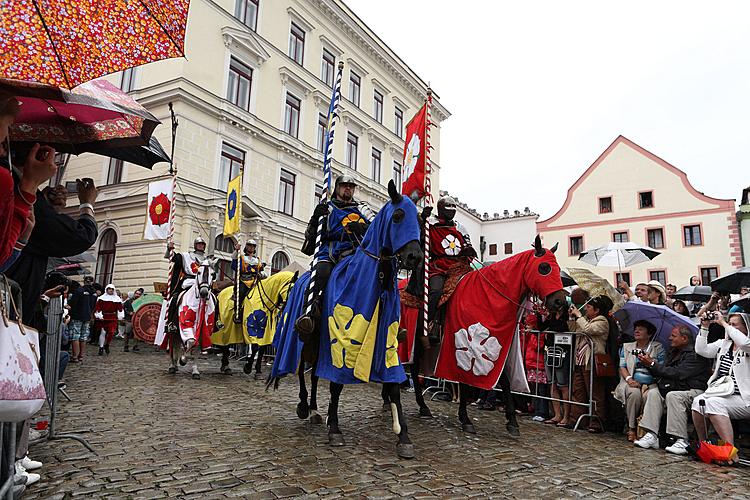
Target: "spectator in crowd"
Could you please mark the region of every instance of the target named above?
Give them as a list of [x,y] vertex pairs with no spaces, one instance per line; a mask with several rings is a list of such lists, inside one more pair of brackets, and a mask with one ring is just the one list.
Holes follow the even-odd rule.
[[666,299],[665,304],[670,307],[672,307],[672,305],[675,299],[673,297],[674,295],[677,291],[677,287],[673,284],[667,284],[665,289],[666,293]]
[[94,312],[94,317],[100,321],[101,326],[101,330],[99,334],[99,355],[103,355],[106,351],[107,356],[111,352],[109,347],[112,340],[117,331],[118,321],[124,318],[124,311],[121,298],[116,294],[116,290],[114,284],[108,284],[105,288],[105,293],[98,298],[96,304]]
[[[538,315],[532,312],[526,315],[525,321],[524,344],[524,356],[526,376],[529,384],[531,394],[549,398],[549,384],[546,373],[544,362],[544,355],[545,333],[540,333],[539,323],[541,319]],[[548,405],[546,399],[536,398],[532,398],[533,415],[532,420],[538,422],[543,422],[547,419],[548,413]]]
[[144,288],[140,288],[132,292],[132,297],[130,297],[123,303],[125,326],[125,335],[124,352],[129,352],[129,343],[132,338],[133,340],[133,352],[139,352],[138,340],[134,335],[133,330],[132,319],[134,311],[133,306],[133,302],[137,300],[144,294]]
[[712,321],[725,327],[725,338],[708,344],[708,327],[711,322],[705,315],[701,319],[701,327],[696,343],[695,350],[699,355],[716,360],[713,374],[708,381],[709,385],[720,377],[729,376],[733,384],[733,391],[729,394],[712,396],[703,394],[695,398],[692,405],[692,419],[700,440],[706,440],[707,432],[703,412],[723,441],[734,444],[734,434],[731,419],[750,419],[750,338],[747,334],[750,330],[750,315],[739,313],[730,315],[728,324],[721,316]]
[[[742,313],[747,312],[744,308],[737,304],[733,304],[729,309],[728,313]],[[750,287],[746,286],[742,286],[740,289],[739,298],[747,296],[750,292]]]
[[646,301],[651,304],[658,305],[665,305],[666,301],[666,291],[663,285],[659,281],[654,280],[647,282],[647,290]]
[[646,353],[659,363],[663,363],[665,356],[664,349],[658,341],[654,341],[656,327],[650,322],[643,320],[639,320],[634,323],[634,342],[625,343],[620,350],[620,360],[619,365],[620,381],[614,392],[614,397],[625,406],[628,425],[627,439],[631,442],[636,440],[637,420],[642,411],[644,399],[647,392],[653,390],[658,390],[652,375],[643,365],[637,357],[641,353]]
[[[547,378],[551,385],[551,394],[553,399],[568,401],[570,396],[568,387],[570,375],[570,362],[571,352],[569,346],[555,344],[555,336],[553,332],[566,332],[568,328],[565,319],[567,311],[561,310],[547,318],[542,324],[540,330],[548,332],[545,339],[545,365]],[[554,413],[551,419],[545,420],[545,424],[555,424],[562,427],[572,424],[570,417],[570,404],[553,401],[552,406]]]
[[673,310],[679,314],[687,317],[691,317],[691,315],[687,305],[685,302],[679,299],[674,299],[672,305]]
[[93,286],[93,277],[89,276],[85,276],[83,286],[81,286],[73,292],[68,302],[70,309],[70,313],[71,321],[69,326],[72,354],[70,362],[75,363],[83,361],[85,348],[85,344],[91,334],[91,323],[97,300],[97,296]]
[[689,286],[699,286],[701,285],[701,281],[699,276],[694,275],[690,277],[690,282]]
[[623,280],[618,281],[618,285],[624,292],[625,299],[629,301],[632,300],[647,302],[648,286],[644,283],[638,283],[635,288],[635,291],[632,290],[628,284]]
[[36,144],[31,149],[22,167],[23,173],[15,182],[10,167],[9,129],[19,111],[19,102],[12,96],[0,91],[0,215],[0,269],[5,270],[18,256],[28,240],[34,225],[33,206],[36,201],[36,194],[38,187],[52,177],[58,171],[54,161],[54,149]]
[[66,206],[67,192],[64,187],[46,188],[37,194],[36,201],[34,205],[35,225],[27,244],[16,261],[7,272],[8,276],[20,284],[23,292],[23,308],[24,322],[32,326],[40,326],[33,321],[39,300],[49,257],[68,257],[76,255],[90,248],[96,241],[98,230],[94,215],[93,204],[96,198],[96,189],[91,179],[78,180],[78,196],[81,203],[79,209],[79,217],[75,219],[59,212]]
[[[603,433],[603,424],[606,419],[606,379],[594,376],[591,394],[589,394],[589,384],[592,366],[592,357],[596,354],[606,354],[606,347],[610,331],[610,324],[608,315],[613,306],[612,300],[602,295],[590,299],[584,306],[585,316],[573,305],[569,310],[570,317],[569,326],[570,331],[586,334],[577,336],[572,390],[574,402],[588,403],[590,396],[595,404],[594,412],[598,419],[592,419],[588,424],[588,430],[592,433]],[[584,408],[578,405],[574,405],[571,409],[571,420],[576,421],[584,412]],[[587,337],[591,339],[593,346],[589,342]]]
[[685,454],[688,445],[687,420],[687,409],[691,406],[693,399],[705,390],[710,373],[710,361],[696,353],[693,346],[694,342],[693,333],[686,325],[673,328],[670,337],[671,347],[664,364],[659,364],[656,359],[644,353],[637,356],[639,360],[658,381],[658,390],[648,390],[640,426],[648,432],[640,439],[635,441],[635,445],[642,448],[659,448],[659,431],[661,419],[666,405],[667,418],[666,433],[676,439],[674,443],[666,448],[669,453]]

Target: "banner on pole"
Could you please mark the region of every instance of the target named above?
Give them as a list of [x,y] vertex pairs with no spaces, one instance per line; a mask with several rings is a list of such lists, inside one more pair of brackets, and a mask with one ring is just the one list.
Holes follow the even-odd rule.
[[242,173],[228,183],[223,232],[223,236],[230,236],[240,232],[241,208]]
[[406,139],[404,151],[403,168],[403,181],[401,193],[412,198],[415,201],[422,198],[425,194],[425,163],[427,112],[426,113],[426,103],[417,113],[407,125],[406,130]]
[[173,196],[173,180],[171,178],[149,183],[147,203],[147,213],[144,238],[148,240],[154,240],[167,239],[169,235],[169,222]]

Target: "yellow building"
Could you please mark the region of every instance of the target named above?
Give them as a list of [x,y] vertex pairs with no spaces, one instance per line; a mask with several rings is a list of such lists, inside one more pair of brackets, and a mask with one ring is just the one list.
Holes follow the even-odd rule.
[[[694,188],[684,172],[624,137],[619,136],[568,190],[566,201],[558,212],[547,220],[538,222],[537,228],[548,247],[559,241],[558,261],[562,267],[591,267],[577,260],[581,251],[612,242],[629,241],[654,248],[663,253],[653,260],[623,270],[624,278],[632,284],[652,280],[675,284],[678,288],[689,284],[690,277],[697,274],[705,285],[715,277],[741,266],[741,255],[734,200],[710,198]],[[594,267],[593,271],[614,283],[618,268]]]
[[[188,249],[196,236],[202,236],[219,257],[228,258],[233,247],[221,234],[227,183],[244,163],[242,234],[257,240],[259,255],[275,271],[294,261],[306,266],[309,259],[300,252],[305,226],[322,190],[322,138],[337,62],[343,61],[342,99],[334,149],[333,175],[344,172],[355,176],[359,183],[358,197],[378,209],[387,199],[386,185],[392,177],[400,184],[404,127],[426,99],[427,84],[340,0],[192,0],[190,8],[186,42],[186,58],[157,62],[109,77],[136,98],[163,122],[154,134],[169,152],[170,136],[168,104],[172,102],[179,121],[174,159],[179,173],[176,236],[177,249]],[[123,291],[166,279],[165,242],[143,240],[148,182],[167,175],[167,165],[159,164],[153,171],[87,154],[71,160],[64,180],[91,176],[101,188],[95,211],[101,234],[94,251],[98,259],[94,272],[98,282],[108,283],[112,277]],[[434,93],[432,151],[435,191],[439,185],[440,123],[450,116]],[[222,275],[230,264],[223,260]]]

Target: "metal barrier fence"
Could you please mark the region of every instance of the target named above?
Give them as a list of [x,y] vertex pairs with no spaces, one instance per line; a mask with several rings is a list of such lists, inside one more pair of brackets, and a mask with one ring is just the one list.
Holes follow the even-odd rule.
[[13,499],[13,491],[15,471],[16,439],[16,428],[17,424],[14,422],[0,422],[0,462],[2,465],[0,468],[0,499]]
[[[537,336],[536,359],[544,358],[544,366],[548,384],[553,384],[557,379],[558,370],[563,372],[567,379],[568,399],[556,398],[539,394],[539,383],[535,383],[535,393],[526,393],[515,391],[510,392],[514,394],[553,402],[585,407],[586,413],[578,416],[573,431],[577,430],[583,418],[596,418],[603,429],[604,424],[596,414],[596,402],[593,398],[595,370],[595,346],[590,336],[582,332],[556,332],[533,330],[526,331]],[[573,401],[573,385],[575,366],[575,360],[579,337],[583,339],[588,344],[589,354],[589,360],[587,368],[589,375],[587,390],[588,396],[588,402]],[[553,344],[547,347],[546,342],[541,341],[541,335],[553,335]]]

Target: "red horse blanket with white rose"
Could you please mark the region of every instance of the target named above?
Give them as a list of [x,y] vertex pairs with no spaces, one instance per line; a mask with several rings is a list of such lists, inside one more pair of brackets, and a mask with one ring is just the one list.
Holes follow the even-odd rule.
[[[447,305],[442,343],[435,372],[437,377],[488,390],[495,386],[510,355],[514,366],[522,364],[517,332],[519,309],[525,295],[531,291],[542,298],[562,288],[558,266],[550,250],[541,256],[535,256],[533,249],[464,275]],[[510,378],[516,379],[514,372]],[[547,273],[540,274],[539,269]]]

